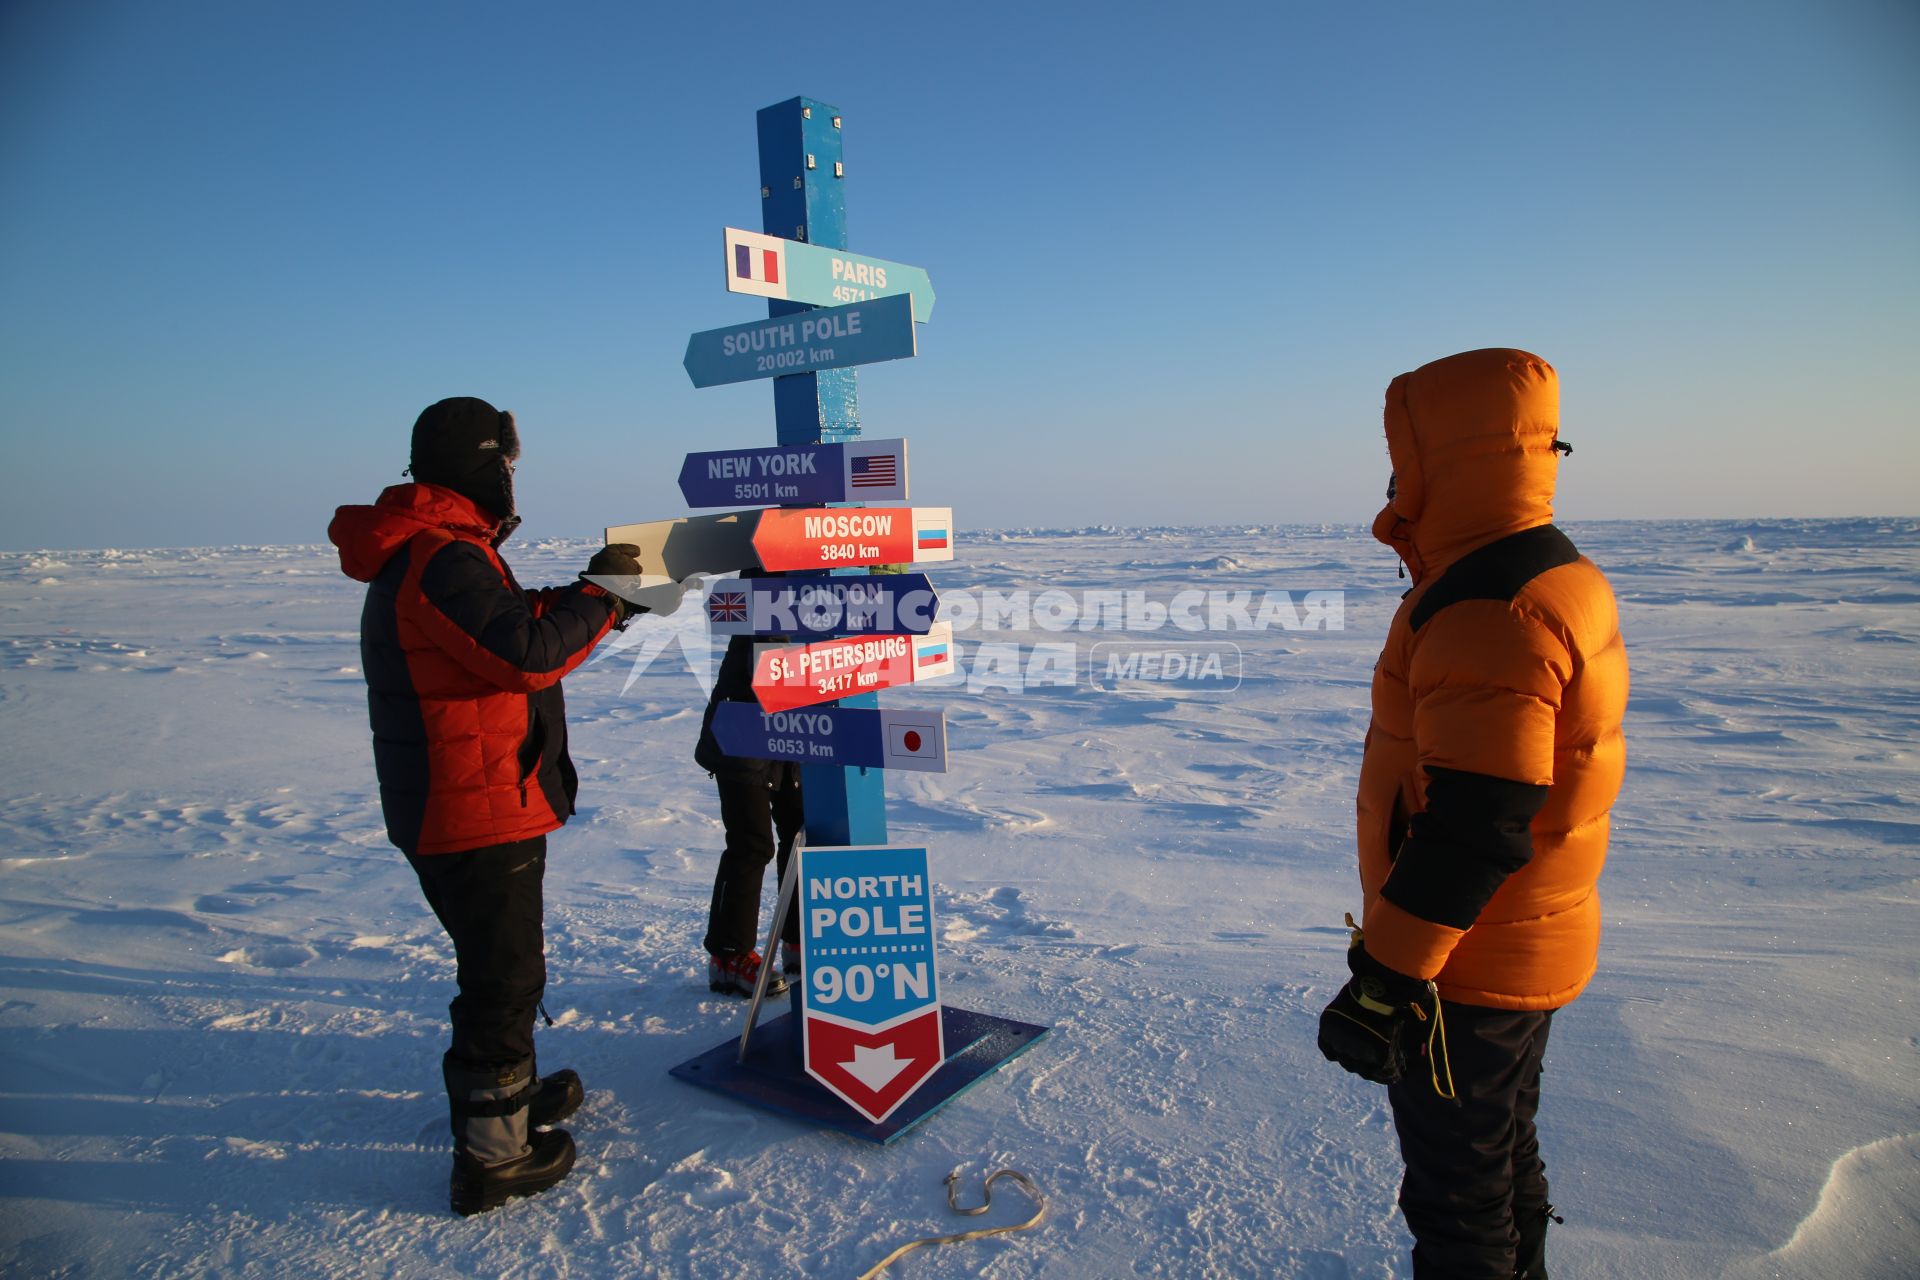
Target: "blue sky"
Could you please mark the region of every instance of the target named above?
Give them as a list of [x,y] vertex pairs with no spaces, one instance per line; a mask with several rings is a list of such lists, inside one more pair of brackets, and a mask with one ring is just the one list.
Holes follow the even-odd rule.
[[1538,351],[1562,370],[1565,517],[1911,514],[1920,466],[1912,378],[1920,323],[1920,7],[1901,0],[1691,3],[870,4],[720,5],[7,1],[0,21],[0,547],[316,542],[335,504],[368,500],[399,476],[412,417],[442,395],[476,394],[517,412],[528,447],[519,482],[527,536],[595,536],[602,525],[684,513],[674,479],[685,451],[772,442],[771,388],[759,382],[694,391],[679,364],[688,334],[765,314],[720,286],[721,227],[759,228],[755,111],[802,93],[843,112],[851,248],[929,269],[939,298],[916,357],[860,373],[865,430],[912,441],[916,499],[955,507],[958,526],[1367,520],[1384,488],[1380,396],[1391,375],[1459,349],[1506,344]]

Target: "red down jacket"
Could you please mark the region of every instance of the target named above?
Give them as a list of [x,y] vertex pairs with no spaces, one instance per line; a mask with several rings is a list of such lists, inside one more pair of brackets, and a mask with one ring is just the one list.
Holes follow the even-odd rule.
[[406,484],[385,489],[374,506],[340,506],[328,530],[346,574],[369,585],[362,617],[362,654],[382,806],[391,841],[407,853],[442,854],[540,836],[561,826],[572,813],[578,780],[567,754],[561,679],[581,663],[614,623],[613,600],[603,589],[587,583],[523,592],[491,544],[497,523],[470,500],[435,484]]

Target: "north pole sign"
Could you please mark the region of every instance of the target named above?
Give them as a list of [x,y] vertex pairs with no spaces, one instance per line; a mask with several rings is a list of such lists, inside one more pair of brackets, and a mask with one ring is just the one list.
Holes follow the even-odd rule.
[[927,854],[924,848],[850,847],[801,847],[798,870],[802,957],[805,976],[804,1064],[807,1073],[875,1124],[884,1120],[941,1066],[945,1056],[934,944],[933,904]]
[[951,624],[936,622],[928,634],[921,636],[901,634],[837,638],[804,645],[763,646],[757,654],[751,688],[762,709],[770,713],[788,711],[850,696],[951,675],[955,671]]
[[752,538],[762,567],[768,570],[811,570],[905,563],[948,561],[953,558],[952,508],[898,507],[890,508],[769,509],[762,513]]
[[767,302],[767,318],[692,334],[682,363],[695,387],[772,379],[775,446],[689,453],[679,477],[689,507],[757,508],[607,529],[608,541],[640,544],[645,567],[683,584],[690,575],[766,571],[712,585],[703,602],[714,634],[758,638],[754,701],[714,701],[709,710],[711,731],[726,756],[802,764],[807,846],[787,865],[778,902],[801,916],[806,978],[791,989],[796,1008],[754,1035],[763,1000],[752,1001],[741,1036],[672,1069],[676,1078],[874,1141],[889,1142],[1048,1033],[1045,1027],[939,1004],[927,851],[889,846],[882,769],[945,772],[948,754],[942,713],[874,707],[871,691],[953,669],[951,625],[938,623],[938,599],[918,565],[954,559],[953,510],[904,505],[908,501],[905,441],[863,438],[856,394],[858,365],[913,357],[934,296],[926,270],[848,251],[840,112],[829,104],[797,96],[758,113],[760,231],[725,229],[726,288]]

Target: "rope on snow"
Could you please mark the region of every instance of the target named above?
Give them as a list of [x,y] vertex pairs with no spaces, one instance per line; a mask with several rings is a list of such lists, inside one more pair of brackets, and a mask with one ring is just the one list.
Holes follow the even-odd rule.
[[1002,1168],[988,1175],[983,1188],[984,1198],[982,1205],[974,1208],[961,1208],[955,1201],[960,1172],[949,1173],[946,1181],[948,1207],[958,1214],[969,1216],[984,1214],[991,1207],[993,1183],[1003,1178],[1011,1179],[1036,1203],[1036,1210],[1030,1218],[1019,1224],[987,1228],[914,1240],[899,1247],[862,1275],[857,1280],[872,1280],[905,1255],[921,1247],[974,1240],[1032,1229],[1040,1224],[1047,1212],[1047,1203],[1043,1194],[1028,1175],[1009,1168]]

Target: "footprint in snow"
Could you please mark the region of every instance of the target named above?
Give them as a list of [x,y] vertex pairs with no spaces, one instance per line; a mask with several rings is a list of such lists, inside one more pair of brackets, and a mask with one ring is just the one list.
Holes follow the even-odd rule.
[[1008,938],[1025,936],[1064,940],[1078,936],[1073,927],[1065,922],[1040,919],[1031,914],[1027,901],[1017,887],[1003,886],[991,890],[982,898],[971,895],[956,895],[946,910],[944,933],[947,942],[961,942],[986,937]]
[[235,949],[216,957],[219,962],[256,968],[283,970],[299,967],[314,959],[316,953],[309,948],[296,944],[261,944]]

